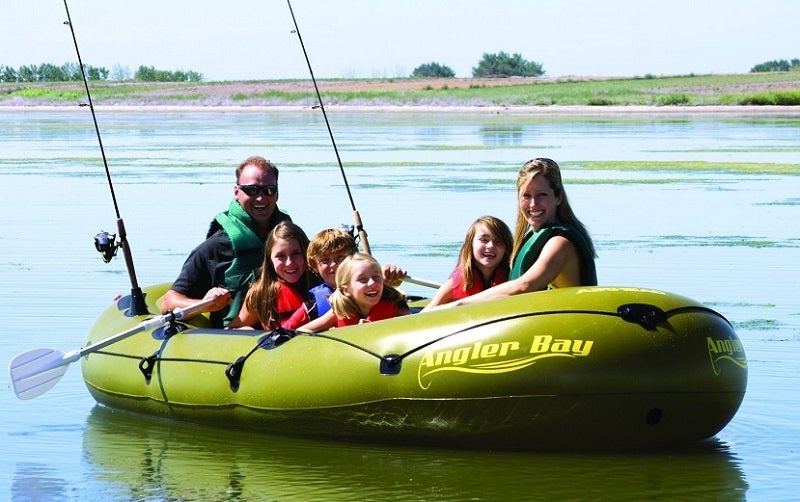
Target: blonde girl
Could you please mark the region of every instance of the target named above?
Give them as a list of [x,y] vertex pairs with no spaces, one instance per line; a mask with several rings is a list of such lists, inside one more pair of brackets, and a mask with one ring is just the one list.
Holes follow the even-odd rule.
[[328,313],[302,327],[306,331],[317,331],[335,327],[341,327],[382,320],[411,313],[406,303],[404,295],[393,287],[384,283],[383,272],[379,263],[370,255],[363,253],[356,253],[342,261],[336,272],[336,289],[329,298],[331,309]]

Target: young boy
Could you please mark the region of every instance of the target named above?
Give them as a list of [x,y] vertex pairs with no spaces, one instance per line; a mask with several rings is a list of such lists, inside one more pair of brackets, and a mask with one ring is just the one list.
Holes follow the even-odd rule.
[[[307,251],[307,267],[321,278],[323,282],[309,291],[313,298],[298,309],[289,319],[282,323],[282,327],[289,329],[295,329],[321,316],[330,310],[330,304],[328,299],[336,288],[336,272],[341,262],[358,251],[354,236],[339,228],[333,228],[319,231],[310,241]],[[383,268],[384,280],[390,284],[399,284],[407,272],[392,265],[387,265]]]

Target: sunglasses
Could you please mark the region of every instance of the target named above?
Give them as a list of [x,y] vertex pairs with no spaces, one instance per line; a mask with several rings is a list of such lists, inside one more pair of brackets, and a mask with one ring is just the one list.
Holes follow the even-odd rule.
[[258,185],[252,184],[246,185],[236,184],[237,188],[243,191],[247,195],[251,197],[256,196],[260,193],[262,193],[266,196],[272,196],[276,194],[278,189],[277,185]]

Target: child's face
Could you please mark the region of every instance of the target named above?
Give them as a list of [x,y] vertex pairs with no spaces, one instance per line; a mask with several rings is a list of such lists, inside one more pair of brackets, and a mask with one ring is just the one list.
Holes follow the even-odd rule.
[[335,276],[340,263],[349,255],[346,251],[341,250],[321,255],[317,260],[317,264],[316,271],[326,285],[334,289],[336,286]]
[[270,252],[270,260],[279,278],[288,283],[293,284],[300,280],[305,270],[305,257],[300,245],[296,239],[277,239],[274,244]]
[[342,293],[353,298],[361,311],[365,316],[380,300],[383,290],[383,277],[381,269],[373,263],[365,261],[354,262],[351,272],[352,274],[347,290]]
[[502,241],[496,238],[490,230],[483,224],[479,224],[476,229],[475,237],[472,242],[472,251],[476,262],[481,270],[485,272],[491,272],[500,265],[506,254],[506,247]]

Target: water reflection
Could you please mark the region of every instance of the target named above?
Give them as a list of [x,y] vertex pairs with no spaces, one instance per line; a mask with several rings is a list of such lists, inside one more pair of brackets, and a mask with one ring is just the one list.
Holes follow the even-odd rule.
[[501,500],[537,498],[577,499],[600,498],[619,500],[666,498],[744,500],[748,485],[731,452],[717,440],[678,450],[619,454],[544,454],[464,451],[312,441],[206,428],[136,416],[98,406],[92,410],[83,434],[84,453],[100,486],[98,496],[143,500],[254,500],[261,499],[304,500]]
[[523,127],[520,125],[499,125],[496,124],[480,127],[480,133],[483,139],[484,146],[517,146],[523,144]]
[[14,502],[38,502],[44,500],[66,500],[68,483],[64,479],[59,477],[57,471],[51,466],[38,463],[21,461],[17,463],[12,483],[10,488],[11,498]]
[[[451,271],[467,225],[483,213],[514,221],[513,181],[522,162],[533,156],[551,156],[564,165],[571,200],[597,240],[603,283],[673,290],[717,308],[735,324],[748,352],[752,378],[742,408],[717,441],[689,450],[631,455],[550,455],[388,448],[270,438],[106,415],[94,407],[76,368],[49,395],[18,403],[9,392],[0,395],[6,448],[0,468],[0,487],[11,500],[248,499],[479,499],[745,499],[785,499],[797,488],[799,336],[797,225],[800,176],[725,171],[726,163],[797,166],[800,162],[798,117],[642,116],[597,118],[456,113],[354,113],[332,110],[332,122],[350,185],[377,258],[406,267],[415,276],[441,281]],[[248,154],[265,153],[281,166],[281,203],[307,231],[351,222],[351,207],[319,112],[200,113],[126,112],[115,110],[98,114],[120,203],[132,243],[140,285],[173,280],[190,249],[204,236],[210,217],[229,196],[232,167]],[[7,285],[0,293],[6,332],[2,345],[7,356],[39,345],[70,349],[80,343],[97,314],[129,286],[121,260],[105,266],[92,248],[91,236],[114,227],[113,210],[88,110],[52,112],[2,110],[0,122],[0,184],[2,188],[0,274]],[[713,171],[621,169],[617,164],[632,163],[710,162]],[[488,142],[515,141],[519,129],[523,135],[521,145],[491,146]],[[584,164],[606,162],[601,170],[583,169]],[[408,287],[408,293],[430,294],[430,289]]]

